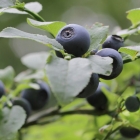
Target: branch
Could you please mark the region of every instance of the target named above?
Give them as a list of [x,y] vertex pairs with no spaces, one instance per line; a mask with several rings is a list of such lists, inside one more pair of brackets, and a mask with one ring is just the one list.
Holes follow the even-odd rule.
[[96,110],[90,109],[92,110],[76,110],[61,112],[57,109],[53,110],[55,109],[52,109],[48,110],[48,111],[41,114],[39,114],[28,119],[27,122],[23,127],[28,127],[34,125],[42,125],[44,124],[54,122],[51,120],[52,121],[47,121],[43,123],[39,123],[39,120],[46,117],[54,116],[58,116],[62,117],[68,115],[77,115],[75,114],[82,115],[87,115],[98,116],[102,115],[107,114],[111,116],[115,116],[116,112],[117,111],[103,111],[101,112],[100,110],[100,112]]

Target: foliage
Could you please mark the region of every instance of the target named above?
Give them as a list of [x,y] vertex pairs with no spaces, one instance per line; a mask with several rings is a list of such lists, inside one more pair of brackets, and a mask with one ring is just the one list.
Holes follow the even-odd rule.
[[[73,58],[73,55],[65,53],[63,46],[56,41],[55,38],[58,32],[66,23],[58,21],[47,22],[37,13],[42,10],[42,6],[37,2],[27,3],[27,4],[16,1],[15,3],[10,0],[0,0],[0,14],[8,13],[21,14],[25,14],[32,17],[33,19],[27,17],[27,23],[31,26],[48,32],[51,36],[51,38],[43,35],[27,33],[12,27],[7,27],[0,32],[0,38],[16,38],[29,39],[43,44],[51,49],[49,52],[31,53],[21,58],[21,61],[28,69],[16,75],[13,68],[10,66],[0,70],[0,80],[4,83],[6,90],[6,95],[0,99],[0,139],[10,140],[21,139],[22,136],[25,140],[32,139],[55,139],[68,140],[74,139],[78,140],[85,139],[96,139],[103,140],[107,139],[110,140],[114,139],[119,140],[123,139],[118,130],[124,126],[131,126],[140,130],[140,118],[139,120],[140,111],[139,110],[133,113],[126,110],[124,104],[127,97],[135,94],[140,99],[139,78],[139,69],[140,47],[139,45],[131,46],[126,46],[119,49],[123,60],[124,66],[123,72],[115,79],[108,81],[101,79],[100,80],[106,83],[111,87],[111,91],[109,91],[102,89],[108,100],[108,108],[103,111],[99,111],[88,105],[85,99],[77,99],[76,96],[88,85],[92,72],[99,74],[106,75],[110,75],[112,71],[112,67],[113,59],[109,57],[102,57],[95,55],[91,55],[91,52],[100,49],[108,34],[108,27],[100,23],[96,23],[91,27],[86,27],[90,35],[91,41],[90,47],[86,54],[85,54],[80,58]],[[17,96],[20,96],[21,91],[28,88],[39,89],[39,85],[34,82],[38,80],[44,80],[50,87],[52,93],[48,104],[41,110],[32,113],[32,114],[26,121],[26,115],[24,110],[18,106],[12,106],[11,100]],[[132,35],[139,35],[140,9],[134,9],[127,12],[127,17],[133,25],[127,29],[117,32],[116,34],[121,36],[125,41]],[[55,51],[61,52],[65,59],[63,59],[56,56]],[[124,87],[121,87],[121,83],[125,82]],[[129,62],[133,62],[129,64],[125,64]],[[139,137],[135,138],[139,140]],[[37,5],[38,9],[35,8]]]

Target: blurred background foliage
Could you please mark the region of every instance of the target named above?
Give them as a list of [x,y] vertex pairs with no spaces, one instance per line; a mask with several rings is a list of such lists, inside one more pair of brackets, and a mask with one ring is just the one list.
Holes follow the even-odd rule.
[[[110,34],[114,33],[120,29],[128,28],[131,25],[129,20],[126,19],[126,11],[127,11],[134,8],[138,8],[140,5],[140,1],[138,0],[118,0],[114,1],[110,0],[89,0],[83,1],[79,0],[75,1],[74,0],[68,1],[62,0],[58,1],[54,0],[40,0],[39,2],[43,5],[43,9],[40,13],[41,16],[47,21],[63,21],[67,23],[75,23],[79,24],[83,26],[90,25],[94,24],[96,22],[100,22],[104,24],[105,25],[109,25],[110,29]],[[26,68],[21,64],[21,63],[19,58],[24,55],[31,52],[34,52],[47,50],[47,48],[42,45],[39,44],[32,41],[19,39],[20,40],[12,39],[0,39],[0,69],[4,68],[9,65],[13,66],[17,73],[21,71]],[[27,15],[22,15],[9,14],[5,14],[0,17],[0,30],[3,30],[2,29],[10,26],[15,27],[24,31],[30,32],[33,33],[46,34],[46,33],[40,30],[33,28],[29,27],[26,22]],[[24,0],[25,3],[34,1],[32,0]]]

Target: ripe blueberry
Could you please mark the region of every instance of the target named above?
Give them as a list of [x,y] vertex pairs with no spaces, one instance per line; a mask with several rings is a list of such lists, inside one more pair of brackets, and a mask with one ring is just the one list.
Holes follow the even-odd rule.
[[108,36],[104,43],[103,42],[102,48],[113,48],[111,49],[120,50],[118,49],[124,45],[123,43],[125,41],[122,39],[123,38],[117,35],[110,35],[112,36]]
[[120,130],[121,135],[127,138],[136,138],[140,133],[140,131],[138,129],[128,126],[130,127],[122,127]]
[[106,49],[103,49],[97,52],[96,55],[98,55],[104,57],[111,57],[113,60],[113,68],[112,72],[110,76],[100,75],[98,76],[101,78],[107,80],[113,79],[117,77],[121,72],[123,68],[123,61],[121,56],[116,50],[108,48],[104,48]]
[[12,100],[13,105],[17,105],[23,108],[25,111],[27,115],[28,118],[31,113],[31,105],[30,104],[26,99],[22,98],[15,98],[14,100],[13,98],[13,102]]
[[89,96],[95,92],[97,88],[99,83],[99,79],[98,74],[95,74],[93,73],[87,86],[79,93],[77,97],[80,98],[85,98]]
[[80,57],[88,51],[90,44],[90,38],[89,34],[85,28],[79,25],[75,24],[70,24],[65,26],[64,26],[58,33],[56,37],[56,39],[64,48],[66,52],[73,55],[77,57]]
[[103,110],[107,108],[107,99],[103,92],[102,93],[102,89],[103,87],[107,89],[108,91],[109,89],[109,87],[105,84],[101,82],[100,82],[96,91],[94,92],[96,93],[94,93],[90,96],[87,98],[87,102],[92,106],[99,110]]
[[125,105],[127,110],[131,112],[135,112],[135,111],[139,110],[140,106],[140,102],[137,96],[129,96],[125,101]]
[[32,110],[38,110],[44,107],[47,103],[50,96],[50,89],[48,85],[44,82],[42,81],[38,81],[40,82],[36,82],[39,84],[40,88],[39,90],[31,89],[33,88],[23,90],[21,93],[21,97],[25,99],[31,104]]
[[0,81],[0,99],[5,93],[5,89],[4,85],[2,81]]

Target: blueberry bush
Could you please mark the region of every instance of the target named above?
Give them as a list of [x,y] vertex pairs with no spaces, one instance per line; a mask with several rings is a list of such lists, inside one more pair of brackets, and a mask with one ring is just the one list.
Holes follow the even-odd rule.
[[46,31],[49,35],[34,34],[22,31],[13,27],[7,27],[0,32],[0,38],[13,38],[26,39],[41,43],[44,47],[48,47],[51,49],[46,52],[31,53],[24,56],[21,59],[22,64],[28,68],[17,75],[11,66],[8,66],[4,69],[0,69],[0,140],[36,140],[40,139],[61,140],[118,140],[126,140],[130,138],[138,140],[140,139],[140,87],[140,78],[139,74],[140,70],[140,45],[129,40],[129,37],[140,34],[140,9],[133,9],[127,12],[127,18],[131,21],[132,25],[127,29],[119,31],[112,35],[109,35],[108,31],[109,27],[97,22],[90,26],[83,27],[76,24],[67,24],[64,22],[58,21],[48,22],[38,14],[43,8],[35,9],[36,6],[40,7],[40,2],[23,3],[17,0],[13,2],[10,0],[0,0],[0,16],[6,13],[15,14],[27,15],[27,23],[32,27]]

